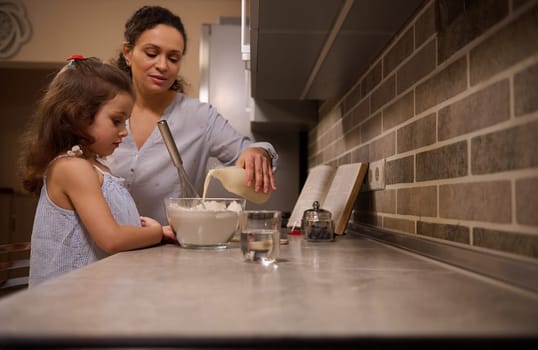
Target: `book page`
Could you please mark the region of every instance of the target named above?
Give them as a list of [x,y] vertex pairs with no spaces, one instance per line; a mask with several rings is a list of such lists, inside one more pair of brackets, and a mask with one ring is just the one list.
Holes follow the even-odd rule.
[[325,165],[319,165],[310,169],[307,178],[292,212],[287,225],[288,228],[301,228],[301,221],[305,210],[312,209],[313,202],[317,201],[321,204],[324,199],[335,172],[335,168],[333,166]]
[[320,202],[322,208],[331,212],[335,227],[335,234],[343,234],[349,220],[353,207],[355,201],[359,192],[362,183],[367,171],[367,163],[353,163],[351,164],[345,164],[338,167],[324,201]]

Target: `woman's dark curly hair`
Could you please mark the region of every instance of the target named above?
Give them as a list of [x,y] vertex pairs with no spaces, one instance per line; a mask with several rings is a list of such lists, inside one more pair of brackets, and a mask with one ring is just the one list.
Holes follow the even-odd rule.
[[[182,55],[186,54],[187,40],[186,32],[180,18],[167,9],[159,6],[144,6],[137,10],[128,20],[125,25],[124,37],[125,41],[130,48],[134,47],[138,39],[145,31],[153,28],[160,24],[168,25],[178,30],[179,33],[183,36],[184,42],[184,47]],[[122,52],[120,52],[117,60],[116,61],[117,66],[126,72],[132,77],[131,67],[128,66]],[[171,87],[170,90],[182,92],[183,93],[185,89],[185,83],[182,78],[178,77]]]
[[43,182],[43,177],[49,164],[55,157],[68,151],[75,145],[79,145],[85,158],[93,156],[87,147],[95,142],[94,138],[89,135],[88,130],[102,106],[121,92],[127,93],[134,99],[134,93],[130,79],[127,74],[114,65],[104,63],[96,58],[86,58],[72,61],[59,72],[50,83],[21,139],[21,151],[18,161],[18,172],[24,188],[28,192],[39,195]]

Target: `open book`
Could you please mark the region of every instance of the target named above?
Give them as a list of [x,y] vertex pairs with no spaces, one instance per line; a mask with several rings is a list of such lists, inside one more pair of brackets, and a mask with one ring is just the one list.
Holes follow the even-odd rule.
[[328,165],[319,165],[310,169],[307,178],[292,212],[287,225],[288,228],[300,228],[303,215],[305,210],[312,209],[314,200],[320,202],[320,208],[331,212],[335,227],[335,234],[343,234],[352,211],[353,206],[368,168],[368,163],[353,163],[351,164],[346,164],[336,167]]

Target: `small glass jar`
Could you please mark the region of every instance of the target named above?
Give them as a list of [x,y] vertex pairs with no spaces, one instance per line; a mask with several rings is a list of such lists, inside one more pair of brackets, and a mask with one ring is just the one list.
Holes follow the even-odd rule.
[[319,208],[319,202],[315,201],[313,204],[313,209],[309,209],[304,211],[302,222],[302,231],[306,240],[309,241],[334,241],[334,224],[332,220],[332,215],[329,211]]

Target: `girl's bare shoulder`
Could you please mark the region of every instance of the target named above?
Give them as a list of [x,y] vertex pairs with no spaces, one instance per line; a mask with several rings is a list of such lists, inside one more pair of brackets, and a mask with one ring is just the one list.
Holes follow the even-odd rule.
[[92,166],[90,162],[86,159],[80,157],[72,156],[62,156],[52,161],[49,167],[50,170],[55,169],[55,170],[72,171],[80,170],[81,171],[87,170],[91,170]]
[[46,181],[49,197],[55,204],[65,209],[71,210],[75,210],[73,201],[78,198],[86,198],[90,195],[102,193],[100,191],[101,183],[98,175],[89,161],[85,159],[76,157],[63,157],[53,161],[48,168]]
[[73,157],[67,156],[55,160],[51,164],[48,170],[48,176],[57,180],[66,181],[72,178],[74,179],[86,181],[87,180],[96,178],[96,173],[91,162],[83,158],[77,157]]

